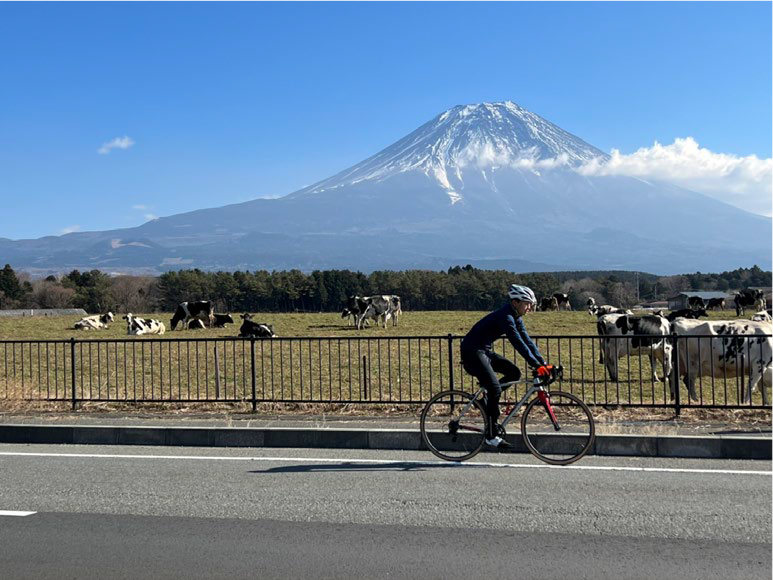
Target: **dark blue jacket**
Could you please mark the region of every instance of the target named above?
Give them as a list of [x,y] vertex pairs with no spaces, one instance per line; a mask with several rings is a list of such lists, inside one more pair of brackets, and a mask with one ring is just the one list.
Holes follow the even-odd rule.
[[468,353],[478,350],[492,350],[492,343],[503,335],[507,337],[517,352],[525,359],[529,366],[533,368],[546,364],[536,345],[529,336],[522,319],[508,302],[501,308],[492,312],[476,323],[462,340],[461,349],[463,358]]

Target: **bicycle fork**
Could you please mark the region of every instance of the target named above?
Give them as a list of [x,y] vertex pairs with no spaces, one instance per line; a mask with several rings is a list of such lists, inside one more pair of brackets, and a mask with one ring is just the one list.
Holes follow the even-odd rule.
[[552,407],[550,400],[549,394],[543,390],[539,390],[537,394],[540,401],[545,407],[550,417],[552,423],[556,431],[560,431],[561,427],[559,424]]

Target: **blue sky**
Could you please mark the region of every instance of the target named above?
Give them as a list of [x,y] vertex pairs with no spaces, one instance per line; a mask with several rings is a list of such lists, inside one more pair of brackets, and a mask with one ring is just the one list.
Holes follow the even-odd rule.
[[0,3],[0,154],[0,195],[5,201],[0,217],[0,237],[16,239],[63,233],[136,226],[153,217],[288,193],[327,177],[374,154],[448,108],[458,104],[512,100],[605,151],[618,150],[618,170],[646,176],[684,178],[683,184],[730,184],[742,207],[770,215],[771,115],[771,2],[373,3],[4,3]]

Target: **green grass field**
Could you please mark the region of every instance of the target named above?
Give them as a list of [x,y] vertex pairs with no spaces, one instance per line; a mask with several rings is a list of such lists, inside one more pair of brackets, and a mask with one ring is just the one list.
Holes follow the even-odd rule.
[[[71,338],[75,338],[75,374],[76,398],[89,401],[245,401],[253,398],[251,341],[235,340],[240,323],[221,329],[169,331],[163,336],[127,337],[125,322],[119,318],[105,331],[77,331],[72,328],[78,317],[38,318],[0,318],[0,341],[22,341],[0,343],[0,400],[67,400],[72,394],[73,375]],[[461,338],[486,312],[404,312],[398,327],[369,327],[358,331],[335,313],[259,313],[254,320],[272,324],[280,340],[255,340],[255,397],[262,401],[312,401],[324,403],[347,401],[378,403],[426,400],[434,392],[453,386],[473,390],[472,380],[460,366],[457,338],[451,341],[450,355],[448,334]],[[562,389],[572,391],[589,402],[611,406],[631,404],[658,405],[668,400],[668,391],[658,364],[658,383],[652,380],[649,358],[643,355],[620,359],[619,381],[610,381],[604,366],[598,363],[599,343],[596,337],[596,319],[585,311],[529,313],[525,323],[548,361],[566,368]],[[705,378],[698,384],[702,405],[737,404],[739,380],[725,380]],[[507,342],[502,339],[496,349],[526,367]],[[169,327],[170,313],[143,313],[138,316],[160,319]],[[735,319],[734,311],[712,312],[709,319]],[[684,387],[680,392],[682,404],[688,401]],[[511,398],[523,392],[510,392]]]

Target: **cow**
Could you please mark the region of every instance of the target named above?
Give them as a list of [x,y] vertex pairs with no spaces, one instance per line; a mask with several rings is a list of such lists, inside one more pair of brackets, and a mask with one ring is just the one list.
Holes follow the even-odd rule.
[[559,306],[558,307],[558,302],[554,295],[553,297],[545,297],[541,299],[538,310],[541,311],[553,311],[558,310]]
[[705,302],[701,297],[697,296],[689,296],[688,299],[688,307],[695,310],[705,310],[706,306]]
[[773,319],[772,312],[771,314],[771,309],[766,309],[768,310],[763,310],[756,313],[750,318],[751,321],[762,322],[766,322],[770,323]]
[[240,328],[239,337],[248,338],[274,338],[277,336],[274,332],[272,325],[264,323],[257,323],[252,321],[252,315],[246,313],[240,316],[243,320]]
[[628,309],[624,309],[610,305],[604,305],[598,306],[594,305],[590,311],[590,312],[598,317],[609,314],[622,314],[633,315],[632,311]]
[[710,298],[707,303],[706,310],[713,310],[717,309],[724,310],[726,302],[725,303],[725,298]]
[[594,298],[590,296],[587,300],[586,305],[589,315],[594,315],[594,311],[596,306],[596,302]]
[[199,319],[206,323],[211,328],[214,324],[214,307],[212,301],[196,301],[192,302],[183,302],[179,304],[171,321],[170,327],[173,332],[179,322],[183,322],[183,328],[187,328],[189,321],[195,318]]
[[374,319],[378,326],[380,318],[383,323],[383,327],[386,328],[387,322],[390,318],[393,320],[393,326],[397,326],[399,316],[402,312],[401,307],[400,297],[396,295],[377,295],[363,298],[367,305],[365,309],[358,319],[358,329],[361,329],[363,322],[368,319]]
[[359,328],[360,326],[360,319],[364,314],[368,306],[368,298],[354,295],[348,297],[346,304],[342,312],[342,318],[350,318],[352,323]]
[[122,318],[127,321],[127,334],[130,335],[156,334],[163,335],[166,329],[163,323],[155,319],[151,319],[139,318],[132,315],[132,313],[129,313]]
[[[356,312],[347,307],[342,308],[341,317],[343,319],[347,319],[347,326],[351,326],[357,324],[358,315],[360,314],[359,308],[360,307],[356,308]],[[363,308],[362,313],[364,313],[364,309],[367,308],[367,304],[363,304]],[[369,322],[366,319],[365,324],[369,326]],[[359,296],[354,298],[359,299]]]
[[108,324],[114,320],[114,316],[112,312],[107,312],[106,314],[98,315],[93,315],[82,318],[82,319],[74,324],[74,329],[79,330],[99,330],[108,328]]
[[198,319],[193,319],[188,323],[187,328],[190,330],[202,330],[206,328],[206,326],[202,320]]
[[553,297],[556,301],[558,310],[572,310],[568,294],[562,293],[554,293]]
[[[600,364],[605,364],[611,381],[618,381],[618,359],[623,356],[643,354],[649,355],[651,364],[653,382],[658,382],[655,363],[656,359],[662,363],[664,371],[666,377],[670,375],[672,366],[672,346],[668,337],[670,333],[670,324],[668,320],[660,316],[653,316],[649,315],[640,317],[626,314],[608,314],[600,317],[597,322],[597,331],[601,339]],[[625,338],[608,338],[610,337],[627,337]]]
[[230,314],[222,314],[214,313],[214,327],[219,328],[224,328],[228,324],[234,324],[234,320]]
[[688,308],[674,311],[668,314],[666,318],[671,322],[678,318],[697,319],[701,317],[708,317],[707,311],[704,309],[694,309]]
[[[770,335],[771,329],[768,323],[742,320],[722,321],[703,321],[679,319],[672,324],[672,329],[678,336],[687,338],[678,342],[678,373],[686,386],[691,400],[698,400],[694,385],[696,377],[705,376],[716,378],[742,378],[746,384],[745,393],[742,384],[740,400],[747,403],[751,402],[752,393],[762,379],[762,394],[763,404],[769,405],[767,390],[773,382],[773,339]],[[676,386],[671,384],[672,398]]]
[[736,316],[743,316],[746,308],[752,308],[756,311],[764,310],[766,307],[763,290],[745,289],[735,295],[734,302],[736,309]]

